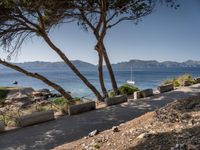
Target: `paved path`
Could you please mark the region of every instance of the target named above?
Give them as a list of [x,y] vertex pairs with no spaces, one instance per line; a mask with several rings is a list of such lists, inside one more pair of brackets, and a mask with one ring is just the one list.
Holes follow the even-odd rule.
[[0,150],[21,150],[25,149],[30,150],[32,149],[43,150],[51,149],[59,145],[76,140],[86,135],[90,132],[96,129],[100,130],[100,131],[108,129],[115,125],[119,125],[119,124],[133,119],[145,113],[146,112],[154,110],[163,106],[177,99],[183,99],[188,97],[195,96],[200,94],[200,84],[189,87],[185,87],[174,91],[148,98],[138,101],[132,101],[118,105],[100,109],[79,115],[74,116],[70,117],[66,116],[62,118],[55,121],[52,121],[45,123],[33,126],[2,134],[0,134]]

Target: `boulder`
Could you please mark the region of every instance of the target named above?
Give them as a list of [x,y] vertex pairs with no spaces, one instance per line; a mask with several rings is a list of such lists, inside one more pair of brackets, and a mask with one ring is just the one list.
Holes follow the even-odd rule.
[[118,95],[110,98],[106,98],[105,101],[106,105],[109,106],[119,104],[125,102],[127,102],[127,97],[123,95]]
[[1,120],[0,123],[0,133],[5,131],[5,125]]
[[119,132],[119,128],[117,126],[113,126],[112,129],[113,132]]
[[99,132],[98,130],[95,130],[91,132],[87,135],[90,137],[93,137],[97,135]]
[[144,90],[141,91],[142,98],[153,96],[153,89],[146,89]]
[[166,84],[168,85],[159,86],[158,89],[160,93],[162,93],[170,91],[174,89],[173,84]]
[[24,116],[20,117],[18,121],[19,126],[23,127],[32,125],[40,123],[45,122],[56,119],[54,117],[54,112],[51,110],[47,111],[41,112],[35,112],[31,114]]
[[33,94],[32,95],[35,97],[43,97],[45,95],[41,92],[35,91],[31,93]]
[[45,93],[49,93],[50,94],[51,93],[49,89],[42,89],[38,90],[38,92]]
[[9,92],[6,98],[6,99],[10,99],[14,98],[19,95],[24,95],[29,96],[33,94],[31,93],[35,90],[32,88],[27,87],[21,88],[16,88],[18,87],[14,88],[15,87],[11,88],[8,88]]
[[92,101],[88,102],[76,105],[69,105],[68,108],[68,113],[69,115],[73,115],[89,111],[96,109],[96,105],[95,101]]

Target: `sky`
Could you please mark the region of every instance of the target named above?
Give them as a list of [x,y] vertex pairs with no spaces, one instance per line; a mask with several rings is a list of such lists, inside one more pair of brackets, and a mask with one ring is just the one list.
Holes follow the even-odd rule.
[[[179,0],[181,6],[177,11],[163,5],[157,7],[152,14],[145,17],[136,25],[131,22],[123,22],[108,32],[106,36],[105,43],[109,57],[112,63],[115,63],[123,61],[128,61],[131,59],[166,61],[175,61],[182,62],[188,60],[200,60],[200,0]],[[65,54],[72,60],[82,60],[94,64],[98,64],[98,57],[94,47],[96,42],[92,34],[92,33],[81,30],[75,23],[63,25],[55,29],[50,33],[50,37],[57,46],[62,49]],[[61,60],[41,38],[36,37],[29,40],[24,43],[17,57],[12,58],[13,62],[42,61],[49,61],[53,62]],[[5,58],[5,54],[0,48],[0,54],[1,58]]]

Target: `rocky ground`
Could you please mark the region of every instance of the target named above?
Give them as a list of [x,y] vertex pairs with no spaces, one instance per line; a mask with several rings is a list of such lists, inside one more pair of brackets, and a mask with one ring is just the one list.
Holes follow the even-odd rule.
[[0,108],[4,109],[6,107],[17,108],[19,109],[29,107],[33,104],[36,103],[42,104],[46,104],[48,103],[48,99],[54,97],[60,97],[62,96],[58,94],[54,94],[50,92],[51,91],[47,89],[35,90],[31,88],[14,88],[7,91],[9,91],[6,97],[3,102],[0,103]]
[[55,110],[55,116],[58,115],[58,116],[63,115],[62,110],[62,109],[66,107],[60,107],[60,105],[57,105],[51,102],[51,99],[59,97],[61,97],[61,95],[52,93],[47,89],[35,90],[32,88],[22,88],[19,87],[15,88],[4,88],[8,91],[6,97],[2,100],[0,102],[0,121],[4,122],[8,128],[8,129],[17,126],[17,119],[21,116],[28,114],[30,114],[36,111],[54,110]]
[[200,96],[196,97],[193,97],[189,99],[174,102],[170,104],[163,108],[157,110],[153,112],[147,113],[140,117],[121,125],[111,128],[113,129],[108,130],[98,133],[98,130],[94,131],[87,136],[77,141],[70,143],[65,144],[55,148],[55,150],[93,150],[97,149],[106,150],[200,150]]

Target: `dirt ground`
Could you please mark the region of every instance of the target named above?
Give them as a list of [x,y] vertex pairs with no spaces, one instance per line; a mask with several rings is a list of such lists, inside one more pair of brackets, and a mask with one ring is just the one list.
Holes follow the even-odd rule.
[[91,137],[88,136],[76,141],[59,146],[53,149],[58,150],[94,150],[98,149],[103,150],[200,150],[200,96],[196,97],[193,97],[189,99],[174,102],[164,107],[152,112],[147,113],[144,115],[126,123],[120,125],[112,128],[112,129],[101,132],[98,134]]

